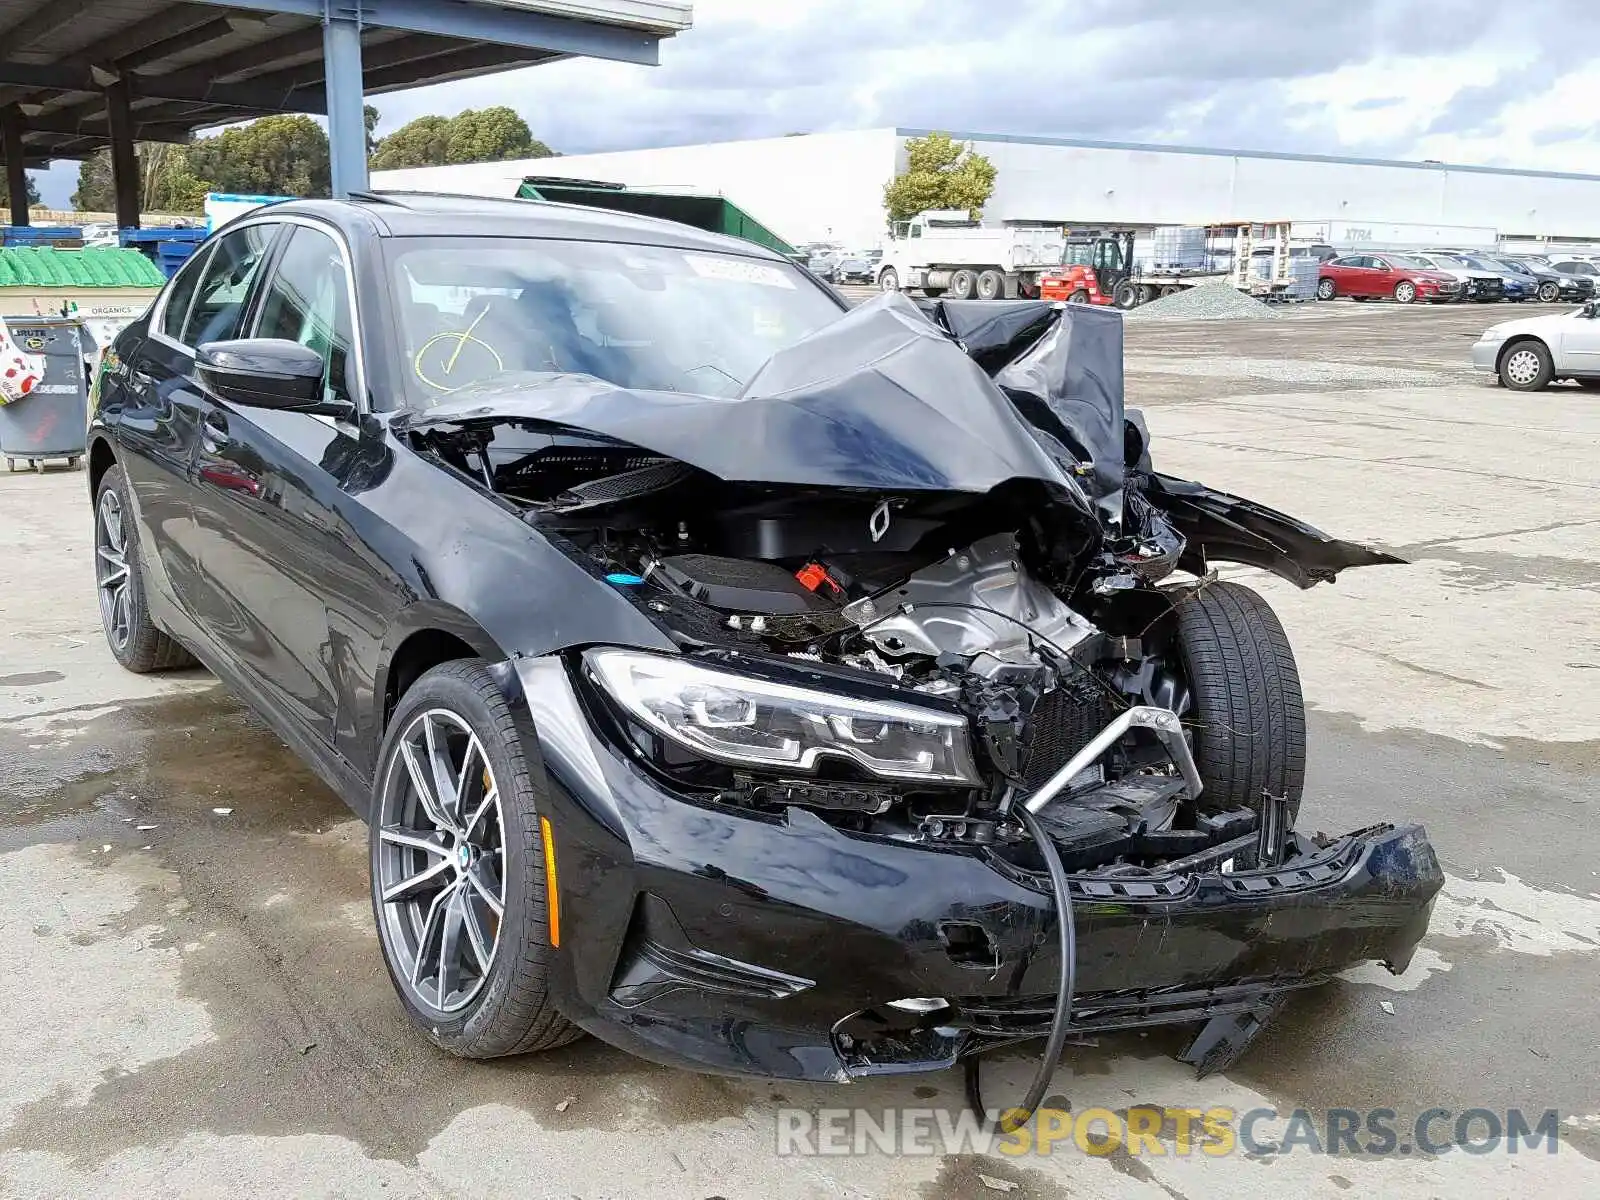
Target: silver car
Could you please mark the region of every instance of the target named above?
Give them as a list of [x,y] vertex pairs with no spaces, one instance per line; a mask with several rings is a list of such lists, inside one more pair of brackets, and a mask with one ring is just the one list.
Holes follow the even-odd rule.
[[1502,385],[1517,391],[1541,390],[1557,379],[1571,379],[1585,389],[1600,389],[1600,301],[1591,301],[1567,313],[1512,320],[1489,327],[1472,348],[1473,368],[1495,375]]

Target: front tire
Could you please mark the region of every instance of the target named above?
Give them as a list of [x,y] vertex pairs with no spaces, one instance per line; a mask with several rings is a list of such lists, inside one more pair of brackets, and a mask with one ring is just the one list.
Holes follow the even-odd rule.
[[443,1049],[462,1058],[488,1058],[554,1048],[582,1036],[553,1006],[548,983],[554,957],[540,820],[546,797],[542,768],[528,761],[519,729],[505,698],[479,659],[442,663],[419,678],[396,707],[381,750],[369,825],[373,909],[386,966],[408,1016]]
[[1558,283],[1552,282],[1545,282],[1539,286],[1537,295],[1539,300],[1544,303],[1556,303],[1560,298],[1560,287]]
[[1526,392],[1540,390],[1548,386],[1554,375],[1553,361],[1548,348],[1538,341],[1526,340],[1511,344],[1502,354],[1497,373],[1504,386],[1513,390]]
[[894,268],[886,268],[879,274],[878,285],[882,292],[897,292],[900,288],[898,274]]
[[141,674],[197,665],[193,657],[177,642],[153,623],[149,615],[141,561],[141,546],[127,479],[120,466],[112,466],[103,475],[96,493],[94,538],[96,587],[103,631],[112,654],[124,669]]
[[1319,281],[1316,294],[1318,300],[1329,301],[1335,298],[1337,294],[1337,288],[1335,282],[1329,278],[1324,278]]
[[1199,803],[1209,811],[1245,807],[1261,812],[1264,794],[1286,799],[1291,820],[1298,812],[1303,792],[1307,735],[1303,698],[1294,655],[1280,622],[1264,598],[1246,586],[1228,581],[1199,585],[1177,602],[1177,647],[1190,691],[1190,707],[1183,717],[1192,734],[1194,755],[1204,784]]
[[1404,304],[1412,304],[1416,299],[1417,293],[1415,284],[1407,280],[1402,280],[1395,285],[1393,296],[1397,303]]
[[1123,310],[1130,310],[1140,304],[1140,289],[1132,281],[1124,280],[1117,284],[1113,294],[1113,302],[1116,307]]

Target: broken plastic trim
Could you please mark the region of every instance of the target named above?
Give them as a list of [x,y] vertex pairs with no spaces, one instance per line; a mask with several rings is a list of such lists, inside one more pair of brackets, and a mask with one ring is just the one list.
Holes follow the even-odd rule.
[[1023,803],[1030,813],[1037,813],[1060,793],[1072,779],[1095,762],[1131,729],[1136,727],[1150,729],[1166,748],[1189,788],[1191,800],[1198,797],[1203,787],[1199,772],[1183,732],[1180,718],[1173,710],[1150,706],[1135,706],[1126,710],[1111,722]]

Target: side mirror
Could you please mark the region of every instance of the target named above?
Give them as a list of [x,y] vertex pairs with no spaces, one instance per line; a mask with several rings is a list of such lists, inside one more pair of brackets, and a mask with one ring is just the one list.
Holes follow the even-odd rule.
[[201,344],[196,353],[196,373],[203,386],[221,399],[243,406],[323,415],[348,416],[353,412],[349,404],[323,404],[325,365],[320,354],[308,347],[285,339],[238,339]]

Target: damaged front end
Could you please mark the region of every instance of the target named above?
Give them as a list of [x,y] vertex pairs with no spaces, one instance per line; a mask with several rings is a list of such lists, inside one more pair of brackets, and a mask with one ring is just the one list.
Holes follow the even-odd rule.
[[[1209,1071],[1232,1059],[1286,994],[1366,959],[1405,968],[1443,877],[1420,828],[1383,826],[1327,840],[1295,831],[1304,763],[1303,709],[1283,633],[1258,596],[1210,574],[1215,561],[1246,562],[1308,587],[1352,566],[1399,561],[1248,501],[1153,471],[1142,420],[1122,410],[1120,313],[1022,302],[918,305],[886,295],[770,359],[732,398],[621,389],[588,375],[526,375],[459,392],[397,428],[417,449],[501,503],[652,621],[680,651],[674,655],[621,646],[579,647],[513,665],[556,795],[563,842],[581,847],[574,886],[594,900],[562,990],[562,1010],[594,1033],[649,1057],[717,1070],[822,1079],[945,1066],[980,1043],[1044,1035],[1065,979],[1076,1033],[1202,1021],[1190,1060]],[[1078,946],[1067,964],[1045,934],[1067,912]],[[1067,894],[1051,884],[1050,857],[1067,872]]]

